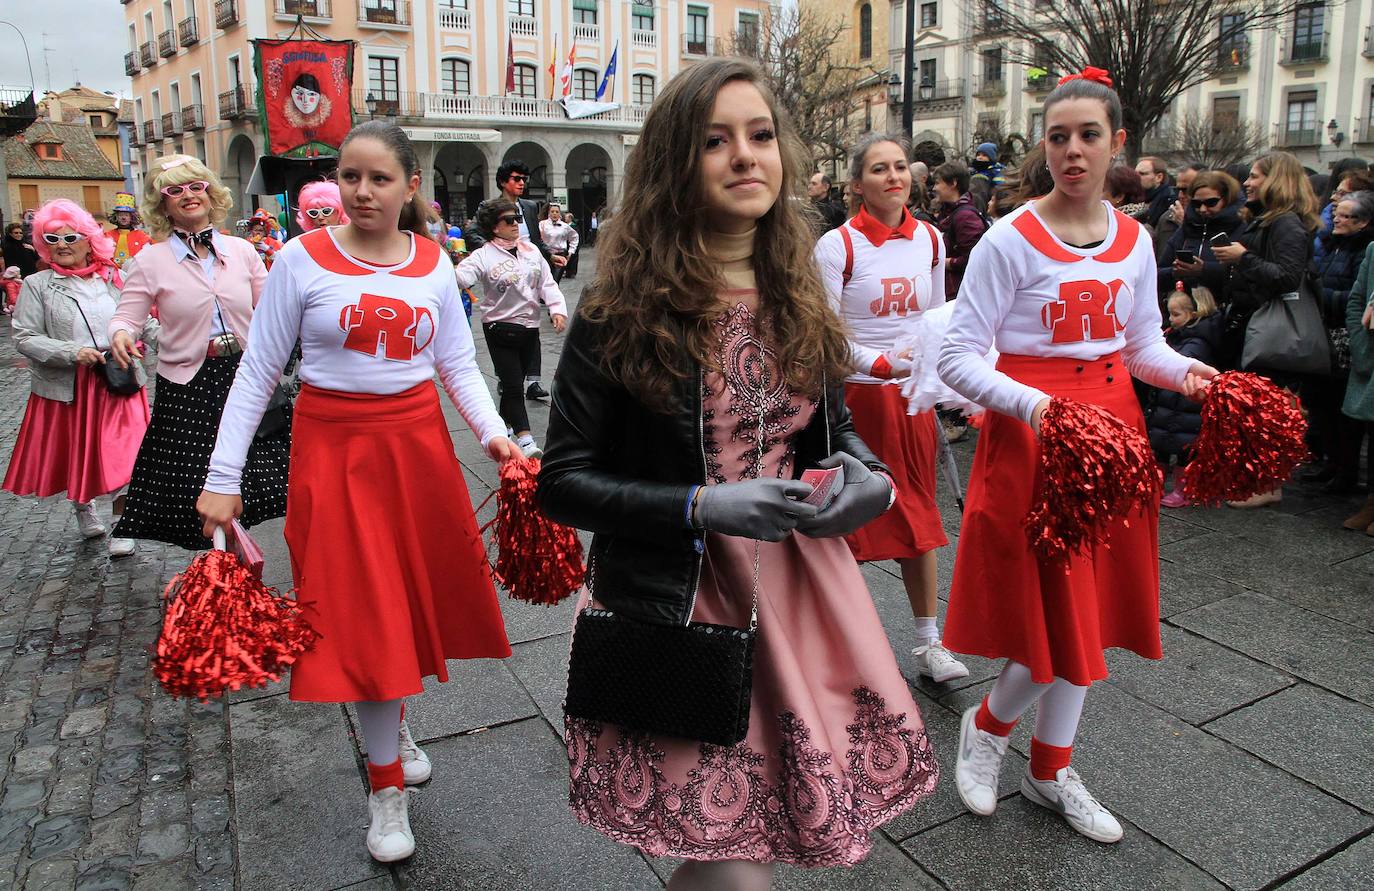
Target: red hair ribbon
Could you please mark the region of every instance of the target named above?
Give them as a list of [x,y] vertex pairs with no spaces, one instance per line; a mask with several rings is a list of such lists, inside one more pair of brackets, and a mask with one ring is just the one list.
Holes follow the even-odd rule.
[[1063,76],[1057,83],[1061,85],[1072,80],[1081,79],[1097,82],[1110,88],[1114,86],[1113,82],[1107,70],[1087,65],[1080,73]]

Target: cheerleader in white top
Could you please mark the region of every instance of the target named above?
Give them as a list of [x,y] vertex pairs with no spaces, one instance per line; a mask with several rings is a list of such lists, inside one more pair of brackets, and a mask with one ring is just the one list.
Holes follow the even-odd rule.
[[909,416],[899,382],[912,371],[911,356],[895,346],[910,338],[920,316],[945,302],[943,239],[933,225],[915,220],[907,209],[912,186],[906,143],[902,138],[873,133],[860,141],[851,158],[851,193],[860,207],[855,217],[821,237],[815,251],[822,280],[849,333],[854,372],[846,379],[845,396],[858,434],[892,471],[898,496],[890,511],[846,537],[857,561],[897,560],[917,626],[917,646],[912,650],[915,670],[941,684],[968,675],[968,670],[942,646],[937,623],[936,549],[948,543],[935,502],[937,435],[942,435],[932,410]]
[[[1173,352],[1164,342],[1156,293],[1156,268],[1148,231],[1101,200],[1106,171],[1125,144],[1120,101],[1105,71],[1090,68],[1061,82],[1044,102],[1047,163],[1055,183],[1053,192],[997,221],[974,250],[939,357],[939,372],[951,389],[990,409],[972,468],[949,605],[945,641],[953,651],[1009,660],[987,698],[963,715],[955,779],[969,810],[986,816],[995,810],[999,770],[1013,725],[1034,702],[1038,704],[1029,771],[1021,786],[1024,797],[1062,814],[1075,830],[1102,843],[1121,839],[1121,825],[1085,788],[1069,761],[1086,691],[1092,682],[1107,676],[1103,650],[1120,646],[1152,660],[1161,658],[1158,609],[1158,502],[1112,526],[1107,546],[1091,546],[1063,561],[1042,561],[1032,552],[1022,521],[1031,505],[1037,465],[1039,420],[1053,395],[1100,406],[1145,431],[1130,378],[1195,396],[1217,370]],[[994,371],[983,358],[994,342],[1001,354]]]
[[350,223],[311,231],[289,242],[278,255],[255,315],[246,352],[229,395],[205,486],[197,505],[207,537],[240,513],[239,485],[246,453],[274,385],[298,338],[302,342],[301,392],[295,407],[285,530],[299,602],[322,639],[292,667],[290,696],[294,700],[355,703],[367,750],[371,787],[368,850],[379,861],[402,860],[414,851],[403,786],[428,779],[432,768],[401,720],[403,698],[422,692],[424,676],[447,680],[445,660],[511,655],[471,503],[432,381],[435,374],[493,460],[506,461],[519,457],[483,381],[451,263],[425,229],[425,210],[417,195],[421,167],[407,138],[396,126],[378,121],[356,126],[342,145],[337,178]]

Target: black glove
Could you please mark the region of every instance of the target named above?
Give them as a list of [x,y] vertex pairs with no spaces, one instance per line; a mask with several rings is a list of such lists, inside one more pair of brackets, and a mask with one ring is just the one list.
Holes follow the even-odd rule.
[[695,515],[696,522],[705,529],[727,535],[767,541],[781,541],[796,527],[800,519],[810,519],[816,517],[817,507],[800,501],[811,492],[811,485],[795,480],[763,478],[703,487],[697,496]]
[[892,491],[888,480],[872,471],[858,459],[844,452],[838,452],[817,463],[819,467],[828,469],[837,466],[843,466],[845,484],[830,505],[812,518],[799,520],[796,530],[812,538],[836,537],[850,534],[885,512],[889,505]]

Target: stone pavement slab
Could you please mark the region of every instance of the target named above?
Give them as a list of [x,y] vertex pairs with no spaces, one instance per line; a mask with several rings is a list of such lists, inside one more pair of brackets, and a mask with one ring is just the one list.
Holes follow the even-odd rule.
[[535,702],[543,719],[560,734],[563,727],[562,704],[566,693],[568,659],[570,647],[570,632],[559,635],[513,645],[513,656],[507,665],[525,691]]
[[1172,617],[1172,623],[1320,686],[1374,706],[1374,674],[1368,669],[1374,662],[1374,635],[1352,626],[1256,593],[1245,593]]
[[1374,708],[1340,697],[1318,687],[1300,684],[1226,715],[1208,724],[1206,730],[1366,811],[1374,812],[1374,715]]
[[366,788],[360,763],[339,705],[291,702],[283,695],[232,704],[234,784],[240,891],[280,891],[284,889],[336,889],[385,873],[385,868],[370,859],[364,845],[368,822]]
[[950,891],[987,891],[991,889],[1017,889],[1021,891],[1061,891],[1068,888],[1101,889],[1150,889],[1154,891],[1218,891],[1225,887],[1176,853],[1127,823],[1124,841],[1112,846],[1101,845],[1067,830],[1059,817],[1017,796],[1002,803],[994,817],[983,818],[968,814],[903,842],[903,847]]
[[411,793],[410,820],[418,838],[423,839],[415,855],[396,869],[404,884],[415,888],[530,889],[656,889],[661,887],[655,873],[638,853],[578,824],[567,807],[567,752],[543,720],[527,720],[482,732],[442,740],[425,747],[436,767],[431,781]]
[[1277,886],[1284,891],[1336,891],[1340,889],[1374,889],[1374,837],[1366,837],[1289,881]]
[[1244,587],[1197,568],[1191,563],[1175,562],[1167,559],[1160,562],[1161,587],[1160,598],[1160,616],[1166,619],[1183,612],[1218,601],[1245,591]]

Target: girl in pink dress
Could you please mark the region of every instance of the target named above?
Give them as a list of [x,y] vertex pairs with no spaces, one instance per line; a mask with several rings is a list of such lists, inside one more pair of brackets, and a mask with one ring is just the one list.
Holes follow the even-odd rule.
[[[793,194],[805,176],[795,136],[751,64],[715,59],[678,74],[654,104],[629,163],[622,208],[605,232],[597,279],[582,299],[556,378],[539,498],[552,518],[596,533],[590,554],[595,602],[630,620],[664,624],[703,622],[746,627],[756,600],[758,617],[748,731],[731,747],[567,718],[571,806],[579,821],[652,855],[686,858],[668,883],[671,890],[768,888],[775,861],[814,867],[856,864],[871,850],[870,833],[931,792],[938,777],[934,753],[844,536],[883,513],[896,495],[886,469],[856,435],[841,391],[850,351],[810,257],[812,237]],[[816,466],[843,466],[845,485],[824,509],[802,501],[812,488],[797,477]]]

